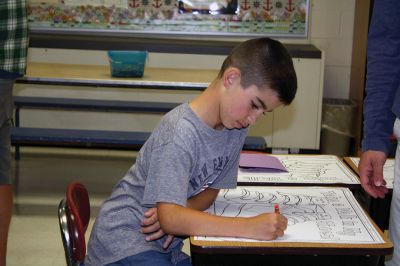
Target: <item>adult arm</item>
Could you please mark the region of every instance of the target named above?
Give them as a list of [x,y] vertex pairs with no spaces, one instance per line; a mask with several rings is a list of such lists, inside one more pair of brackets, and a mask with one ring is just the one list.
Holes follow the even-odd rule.
[[362,146],[363,151],[370,150],[381,151],[387,154],[390,148],[390,137],[393,132],[393,127],[395,116],[392,110],[393,105],[399,85],[400,65],[400,30],[398,26],[400,22],[400,15],[398,10],[400,9],[400,1],[394,0],[382,0],[375,1],[368,39],[367,62],[366,97],[364,101],[364,136]]
[[400,22],[400,17],[398,13],[400,9],[400,2],[395,0],[383,0],[375,2],[368,39],[366,97],[364,101],[364,137],[362,143],[362,152],[359,168],[361,183],[366,192],[372,196],[382,198],[387,191],[383,177],[383,167],[391,144],[390,137],[393,131],[393,127],[395,116],[394,112],[399,116],[400,106],[392,108],[395,99],[400,97],[400,95],[395,96],[399,86],[400,64],[400,30],[398,26]]

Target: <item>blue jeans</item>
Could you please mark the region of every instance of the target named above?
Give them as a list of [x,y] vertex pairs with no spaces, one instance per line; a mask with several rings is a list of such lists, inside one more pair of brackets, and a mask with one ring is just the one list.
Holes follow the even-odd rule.
[[139,254],[128,257],[116,262],[106,265],[109,266],[153,266],[151,265],[158,266],[190,266],[192,265],[190,257],[180,261],[176,265],[171,262],[172,257],[171,253],[162,253],[155,251],[147,251]]

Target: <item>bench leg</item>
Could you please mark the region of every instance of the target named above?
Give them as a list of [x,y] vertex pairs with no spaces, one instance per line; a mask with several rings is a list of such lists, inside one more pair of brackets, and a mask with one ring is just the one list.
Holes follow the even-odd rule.
[[18,144],[16,144],[15,147],[15,160],[19,160],[20,158],[20,148]]

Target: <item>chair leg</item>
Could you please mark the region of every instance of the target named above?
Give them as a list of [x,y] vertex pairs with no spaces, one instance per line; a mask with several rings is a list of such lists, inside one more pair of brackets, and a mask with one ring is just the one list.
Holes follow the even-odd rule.
[[60,201],[58,208],[58,215],[60,231],[64,249],[67,266],[76,266],[76,262],[74,262],[71,256],[72,256],[72,244],[71,242],[72,240],[70,236],[68,225],[68,211],[67,204],[65,199],[64,199]]

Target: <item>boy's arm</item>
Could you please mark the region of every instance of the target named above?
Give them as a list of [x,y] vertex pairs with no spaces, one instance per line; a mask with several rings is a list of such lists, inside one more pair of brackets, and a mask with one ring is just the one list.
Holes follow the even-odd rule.
[[[152,241],[160,238],[164,236],[165,234],[161,228],[159,222],[157,212],[157,208],[150,208],[144,215],[144,219],[142,220],[141,227],[141,233],[147,234],[146,239],[148,241]],[[187,203],[187,207],[203,211],[212,205],[218,194],[219,190],[210,188],[205,189],[205,190],[189,199],[188,199]],[[167,240],[164,242],[163,247],[166,249],[172,241],[173,237],[172,235],[169,235]]]
[[170,203],[165,203],[159,202],[157,205],[158,216],[161,228],[165,233],[175,235],[192,235],[215,236],[242,237],[263,240],[271,240],[283,235],[283,233],[287,226],[287,219],[280,214],[274,213],[266,213],[251,217],[246,218],[232,217],[225,217],[213,215],[200,211]]
[[208,189],[206,189],[200,193],[188,199],[187,203],[187,207],[193,209],[203,211],[207,209],[213,204],[215,200],[218,195],[219,191],[218,189],[206,188]]

